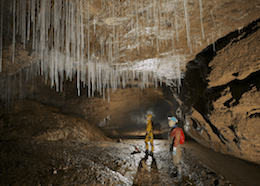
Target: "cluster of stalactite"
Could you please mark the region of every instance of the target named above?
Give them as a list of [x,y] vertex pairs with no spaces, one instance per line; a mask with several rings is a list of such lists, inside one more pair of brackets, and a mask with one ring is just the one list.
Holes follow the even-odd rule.
[[[186,27],[187,35],[187,43],[190,48],[190,52],[192,52],[192,44],[190,34],[189,12],[187,4],[188,0],[181,1],[177,0],[99,0],[101,13],[97,14],[93,13],[93,0],[86,1],[82,0],[1,0],[1,6],[0,61],[2,64],[2,54],[4,11],[8,11],[12,18],[10,25],[12,34],[12,63],[16,62],[15,56],[17,41],[21,44],[24,50],[29,46],[33,52],[32,56],[33,58],[29,65],[33,65],[34,72],[30,72],[29,76],[40,75],[44,77],[46,83],[49,82],[51,87],[55,87],[56,91],[62,91],[64,80],[71,80],[76,76],[77,82],[78,96],[81,88],[87,86],[89,96],[94,95],[94,91],[98,91],[105,96],[105,91],[115,90],[119,87],[123,87],[131,81],[140,81],[139,85],[143,88],[152,84],[157,87],[159,82],[164,82],[169,85],[177,87],[181,85],[180,80],[182,77],[181,69],[185,60],[183,56],[177,55],[174,51],[174,41],[179,41],[179,29]],[[139,48],[146,44],[140,38],[145,35],[155,35],[155,43],[158,53],[162,44],[172,39],[172,47],[167,57],[136,61],[132,61],[122,58],[124,50],[134,48],[139,51]],[[203,23],[202,18],[203,10],[202,1],[200,0],[199,5],[202,35],[204,36]],[[109,29],[98,29],[98,20],[103,19]],[[2,77],[2,82],[17,76],[12,73]],[[91,44],[94,35],[98,46],[98,53]],[[153,22],[152,28],[148,26],[141,17],[147,21],[152,20]],[[9,95],[8,88],[2,87],[3,95]],[[125,43],[128,37],[135,38],[133,43]],[[183,9],[184,15],[181,17],[179,9]],[[2,86],[8,86],[8,83],[2,83]],[[2,97],[3,101],[8,98]],[[18,73],[25,71],[21,69]],[[120,24],[121,20],[125,24]],[[149,44],[153,43],[153,38]],[[31,67],[25,66],[24,69]]]

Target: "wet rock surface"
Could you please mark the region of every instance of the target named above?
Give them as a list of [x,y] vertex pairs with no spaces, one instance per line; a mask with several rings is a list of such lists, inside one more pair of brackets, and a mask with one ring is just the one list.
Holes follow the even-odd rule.
[[[32,100],[26,100],[22,104],[16,103],[13,112],[6,115],[2,115],[1,119],[0,158],[1,158],[0,181],[1,185],[62,185],[131,185],[135,184],[148,185],[170,185],[175,184],[173,175],[174,171],[168,144],[166,140],[155,140],[154,162],[150,156],[145,163],[148,167],[147,171],[140,170],[139,164],[146,154],[144,153],[145,147],[144,140],[127,140],[122,139],[117,142],[106,137],[98,128],[75,115],[63,114],[53,107],[47,106]],[[192,156],[183,149],[184,153],[184,157],[182,162],[183,170],[183,181],[175,183],[182,184],[200,182],[211,182],[216,176],[220,179],[222,178],[216,175],[209,178],[194,175],[200,175],[200,172],[206,169],[198,165],[196,161],[191,159]],[[194,174],[195,168],[198,172]]]
[[[230,185],[228,181],[223,180],[223,178],[210,169],[205,167],[192,158],[192,154],[188,153],[183,147],[183,159],[181,163],[182,169],[182,180],[175,180],[174,168],[169,150],[168,145],[166,140],[155,140],[155,146],[157,150],[154,153],[154,159],[149,156],[146,161],[147,169],[143,170],[140,166],[141,162],[145,155],[144,150],[144,140],[128,140],[120,143],[112,142],[104,142],[70,143],[62,141],[52,142],[21,141],[5,142],[1,142],[1,185],[87,185],[212,185],[217,182],[215,185]],[[136,147],[142,151],[133,155]]]
[[[233,32],[226,36],[220,39],[216,43],[216,50],[212,47],[208,47],[203,51],[193,60],[187,64],[187,71],[180,96],[186,105],[191,109],[187,111],[187,133],[200,143],[224,154],[229,154],[258,164],[260,163],[259,140],[259,134],[260,130],[259,123],[259,88],[260,84],[259,73],[259,37],[260,33],[259,28],[259,19],[239,31]],[[199,71],[200,76],[197,75]]]
[[[153,157],[149,156],[145,158],[145,147],[144,136],[136,136],[136,139],[129,139],[121,138],[112,140],[108,138],[94,125],[89,123],[81,117],[71,114],[65,114],[52,107],[44,105],[34,100],[27,100],[20,104],[16,103],[12,113],[1,116],[0,155],[0,185],[6,186],[35,185],[39,186],[70,185],[169,185],[234,185],[235,180],[240,180],[235,185],[256,185],[260,182],[258,177],[260,170],[259,166],[253,165],[244,165],[240,167],[233,166],[228,166],[230,161],[236,162],[234,158],[230,158],[227,162],[224,157],[219,158],[215,152],[209,152],[187,137],[185,144],[182,147],[181,174],[177,173],[172,161],[172,157],[169,146],[168,140],[161,135],[161,139],[155,138],[154,143],[155,149]],[[40,115],[43,115],[45,119],[42,121]],[[221,167],[213,166],[217,164],[223,165]],[[229,174],[241,169],[238,173]],[[242,179],[244,184],[239,184]],[[240,166],[242,163],[234,163]],[[245,169],[246,173],[241,174]],[[215,159],[220,162],[215,163]],[[239,179],[235,176],[239,174]]]

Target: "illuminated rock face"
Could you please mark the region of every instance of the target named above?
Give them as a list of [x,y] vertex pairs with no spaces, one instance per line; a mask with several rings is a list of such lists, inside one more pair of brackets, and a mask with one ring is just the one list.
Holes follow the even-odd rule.
[[[189,128],[188,133],[200,142],[221,152],[231,154],[241,158],[259,163],[258,152],[259,133],[258,118],[259,82],[258,78],[259,64],[259,57],[257,24],[250,27],[254,31],[248,36],[243,28],[259,17],[259,2],[254,0],[241,1],[233,0],[201,1],[193,0],[131,0],[121,1],[111,0],[89,1],[77,0],[73,1],[65,0],[49,1],[51,0],[9,1],[1,1],[1,15],[0,50],[1,72],[0,83],[2,108],[11,107],[14,100],[28,98],[28,96],[37,97],[36,93],[43,91],[43,82],[57,91],[47,96],[43,95],[40,101],[56,106],[63,107],[68,94],[64,81],[68,80],[74,83],[76,91],[75,95],[81,95],[84,90],[89,98],[101,92],[101,97],[109,102],[113,100],[109,92],[135,84],[142,90],[147,87],[158,87],[163,83],[177,93],[182,78],[183,82],[179,96],[186,106],[193,109],[192,114],[188,113]],[[89,119],[100,103],[92,101],[86,109],[81,103],[83,114],[78,106],[70,103],[72,111]],[[111,115],[105,110],[102,114],[101,120]],[[97,117],[93,122],[102,125]],[[170,104],[173,108],[173,114],[178,106]],[[221,42],[215,42],[222,37]],[[118,118],[118,123],[124,121]]]
[[[260,102],[260,91],[259,93],[260,81],[259,70],[260,66],[259,43],[260,39],[259,24],[259,19],[247,27],[227,44],[220,48],[215,55],[210,48],[197,56],[196,60],[190,63],[186,78],[186,83],[188,86],[188,91],[189,99],[186,99],[186,103],[193,107],[191,113],[187,118],[187,132],[195,139],[206,146],[212,148],[225,154],[230,154],[240,158],[260,164],[260,157],[259,144],[260,136],[260,110],[259,106]],[[195,70],[209,72],[206,76],[199,78],[191,78]],[[228,36],[222,39],[225,40],[218,42],[221,46]],[[212,54],[212,59],[208,60],[210,55]],[[196,67],[193,62],[197,60]]]

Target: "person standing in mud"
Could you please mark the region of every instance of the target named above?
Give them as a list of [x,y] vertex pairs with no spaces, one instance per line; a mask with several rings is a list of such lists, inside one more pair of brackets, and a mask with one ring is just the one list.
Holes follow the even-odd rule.
[[153,140],[154,136],[153,131],[154,131],[154,127],[153,123],[151,119],[152,119],[152,115],[150,114],[148,115],[147,116],[146,131],[145,143],[146,145],[146,155],[148,155],[149,147],[148,141],[149,143],[150,141],[151,148],[151,152],[149,153],[152,157],[153,155],[154,148],[153,144]]
[[170,151],[172,151],[173,163],[174,165],[177,169],[175,174],[177,175],[174,176],[179,176],[178,174],[180,174],[181,170],[180,164],[181,156],[181,144],[183,144],[185,139],[184,134],[182,129],[177,126],[178,122],[178,119],[174,117],[170,117],[169,124],[169,125],[171,128],[170,132],[170,136],[172,140]]

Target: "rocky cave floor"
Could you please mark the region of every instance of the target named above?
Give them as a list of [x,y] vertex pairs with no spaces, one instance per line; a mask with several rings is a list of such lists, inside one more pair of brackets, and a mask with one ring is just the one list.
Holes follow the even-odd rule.
[[[260,181],[260,166],[228,156],[223,155],[200,145],[196,142],[187,136],[187,140],[182,147],[183,154],[181,163],[182,171],[182,179],[177,181],[174,175],[174,167],[172,162],[172,158],[169,148],[168,140],[156,138],[154,143],[155,147],[154,160],[149,156],[146,162],[148,166],[148,170],[143,169],[139,166],[141,161],[145,156],[145,150],[144,135],[137,139],[123,139],[118,142],[118,139],[113,139],[107,138],[101,130],[97,127],[78,116],[73,114],[65,114],[50,106],[44,105],[39,102],[31,100],[27,100],[20,104],[15,104],[13,111],[9,114],[2,113],[0,119],[0,186],[61,186],[72,185],[76,186],[89,185],[111,185],[115,186],[132,185],[197,185],[226,185],[230,186],[234,185],[238,186],[242,185],[258,186]],[[140,149],[139,153],[136,149]]]
[[[194,158],[192,153],[184,147],[182,148],[183,154],[183,158],[181,163],[182,169],[182,181],[179,181],[174,178],[174,170],[167,140],[155,139],[155,145],[154,160],[150,155],[146,161],[149,170],[142,170],[140,166],[140,161],[145,157],[144,140],[124,140],[121,142],[71,142],[62,141],[50,142],[45,141],[43,142],[29,141],[25,139],[18,141],[11,141],[1,142],[1,169],[0,173],[1,177],[0,185],[6,186],[9,185],[44,185],[48,186],[53,185],[233,185],[222,176]],[[8,154],[8,156],[3,156],[3,154]],[[140,150],[139,153],[136,148]]]

